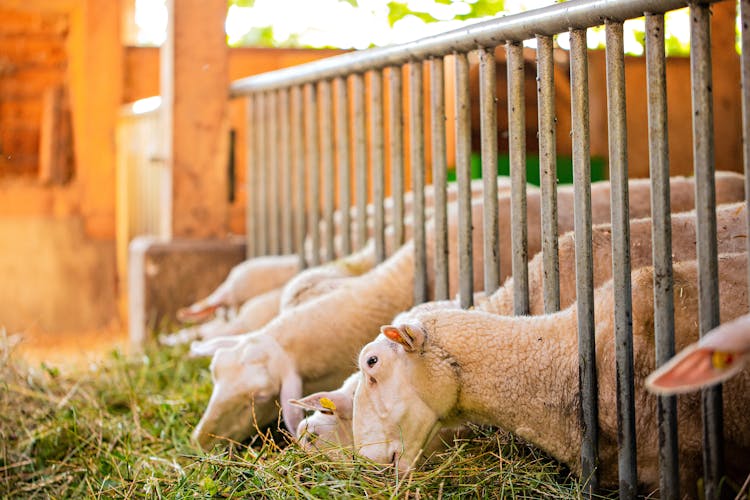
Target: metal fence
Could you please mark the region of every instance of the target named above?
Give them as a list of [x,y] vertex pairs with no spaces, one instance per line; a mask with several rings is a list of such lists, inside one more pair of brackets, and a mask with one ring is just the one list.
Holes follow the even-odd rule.
[[118,240],[117,257],[120,276],[127,276],[127,264],[128,246],[131,240],[137,236],[153,236],[168,240],[171,235],[171,169],[166,165],[162,116],[159,98],[149,98],[121,107],[117,125],[117,222]]
[[[240,80],[231,85],[231,95],[249,100],[248,179],[248,245],[250,256],[298,252],[302,255],[305,235],[312,241],[308,264],[313,265],[335,257],[334,225],[335,207],[350,207],[353,191],[356,208],[353,232],[350,210],[340,209],[341,253],[362,246],[367,238],[368,179],[372,181],[374,231],[378,260],[384,259],[385,131],[387,127],[396,231],[403,236],[404,158],[409,160],[414,201],[412,213],[416,263],[415,296],[418,302],[426,300],[425,177],[424,91],[429,94],[431,166],[436,198],[434,210],[437,299],[447,296],[445,181],[444,59],[450,56],[455,62],[455,162],[458,183],[460,294],[463,308],[472,303],[469,82],[467,54],[476,51],[480,67],[481,156],[484,182],[484,273],[487,293],[499,286],[496,165],[497,155],[495,65],[494,50],[501,45],[507,50],[513,265],[515,313],[528,312],[523,41],[536,38],[544,275],[545,312],[557,311],[560,305],[557,254],[556,170],[553,68],[553,36],[567,32],[570,36],[570,72],[579,348],[583,438],[581,458],[587,493],[597,489],[597,389],[595,364],[587,52],[587,27],[606,26],[606,57],[615,322],[620,491],[622,497],[634,497],[637,487],[628,212],[623,21],[645,15],[648,94],[648,124],[652,194],[654,272],[661,277],[655,283],[657,365],[674,354],[674,337],[664,24],[664,12],[689,5],[680,0],[574,0],[550,7],[493,20],[407,44],[358,52]],[[695,2],[691,7],[691,75],[694,116],[693,135],[697,217],[701,335],[719,323],[709,4]],[[703,393],[705,490],[708,499],[716,497],[722,472],[721,388]],[[679,492],[675,398],[663,397],[658,401],[662,497],[675,498]],[[748,15],[750,0],[741,0],[744,162],[748,173],[747,105],[750,100]],[[408,68],[408,128],[404,130],[401,103],[404,68]],[[383,94],[385,84],[392,99],[385,110]],[[423,67],[429,69],[429,81],[423,86]],[[409,132],[408,151],[404,148],[403,133]]]

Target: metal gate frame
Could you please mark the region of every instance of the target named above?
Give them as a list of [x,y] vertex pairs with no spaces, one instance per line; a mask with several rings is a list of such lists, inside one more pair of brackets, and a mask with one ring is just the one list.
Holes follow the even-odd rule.
[[[387,110],[394,219],[397,242],[403,242],[404,195],[403,166],[402,66],[409,70],[409,158],[412,166],[413,214],[416,271],[415,294],[418,303],[426,300],[425,181],[425,147],[422,73],[425,63],[430,65],[431,147],[435,197],[436,299],[447,298],[444,57],[455,58],[456,120],[456,168],[458,181],[460,290],[462,308],[471,306],[472,296],[469,81],[467,52],[478,51],[480,65],[481,164],[496,166],[497,156],[495,68],[494,49],[505,44],[508,60],[509,144],[512,184],[512,235],[515,314],[528,313],[523,41],[537,39],[540,171],[542,195],[542,240],[545,313],[559,310],[553,61],[553,35],[569,31],[575,213],[576,271],[578,306],[579,375],[582,410],[582,477],[587,495],[596,490],[598,426],[591,229],[589,119],[586,28],[606,26],[606,59],[615,323],[620,497],[634,498],[637,490],[628,208],[623,21],[646,15],[649,154],[652,190],[654,288],[657,367],[674,355],[674,328],[664,27],[664,12],[687,6],[691,8],[691,83],[693,114],[693,150],[696,193],[700,335],[719,324],[718,277],[714,178],[715,174],[709,3],[672,0],[573,0],[560,4],[494,20],[405,44],[356,52],[239,80],[230,85],[230,96],[248,99],[249,130],[248,149],[248,247],[250,256],[296,252],[304,259],[303,241],[307,235],[312,243],[311,266],[335,258],[335,177],[339,173],[339,207],[351,206],[349,152],[353,152],[356,208],[353,233],[350,210],[340,210],[341,251],[346,254],[367,241],[368,162],[373,180],[374,234],[378,261],[385,260],[384,83],[392,97]],[[722,393],[720,387],[703,391],[705,498],[717,498],[722,470]],[[658,415],[662,497],[679,497],[676,397],[659,397]],[[496,172],[484,167],[485,291],[489,294],[499,286]],[[741,0],[743,146],[747,196],[750,192],[750,142],[747,134],[750,97],[750,0]],[[365,93],[365,75],[369,75],[369,93]],[[326,230],[321,243],[321,216]],[[321,200],[320,175],[324,186]]]

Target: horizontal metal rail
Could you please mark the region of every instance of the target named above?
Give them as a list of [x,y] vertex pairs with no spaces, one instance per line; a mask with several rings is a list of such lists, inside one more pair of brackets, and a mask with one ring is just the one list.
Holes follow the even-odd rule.
[[346,75],[402,65],[412,61],[444,56],[456,52],[467,52],[482,47],[494,47],[509,41],[521,41],[533,38],[537,35],[552,35],[565,32],[572,28],[585,28],[602,25],[605,20],[620,21],[642,16],[644,12],[661,13],[688,6],[689,2],[682,0],[573,0],[568,2],[484,22],[408,43],[344,54],[297,66],[245,78],[233,82],[230,87],[230,97],[238,97],[251,93],[331,79]]

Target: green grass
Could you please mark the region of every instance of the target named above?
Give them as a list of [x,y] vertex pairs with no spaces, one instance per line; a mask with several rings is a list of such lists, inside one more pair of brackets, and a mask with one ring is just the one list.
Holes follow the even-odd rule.
[[212,454],[200,452],[188,440],[210,395],[211,384],[206,362],[186,359],[182,349],[150,349],[143,356],[128,358],[116,352],[94,368],[69,375],[47,367],[28,367],[15,360],[12,352],[0,345],[0,497],[39,498],[186,497],[323,498],[369,497],[380,498],[541,498],[579,498],[581,486],[562,466],[513,436],[492,430],[477,428],[470,438],[463,439],[407,477],[397,477],[392,468],[381,466],[356,457],[335,460],[319,454],[307,454],[294,444],[289,444],[282,432],[268,432],[243,445],[235,444]]

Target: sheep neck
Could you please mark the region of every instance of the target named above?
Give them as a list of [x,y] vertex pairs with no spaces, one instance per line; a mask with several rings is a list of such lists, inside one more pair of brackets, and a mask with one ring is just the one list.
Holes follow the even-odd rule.
[[510,431],[543,448],[557,458],[575,467],[578,462],[580,443],[578,389],[576,357],[577,347],[575,334],[577,322],[574,307],[557,314],[533,317],[504,317],[476,311],[459,311],[443,318],[451,317],[451,321],[443,321],[436,333],[435,341],[457,361],[460,392],[452,419],[495,425]]
[[413,303],[413,282],[414,270],[413,247],[408,243],[401,250],[366,274],[343,281],[340,288],[285,312],[268,325],[265,331],[274,336],[296,365],[299,374],[307,381],[327,377],[334,373],[341,373],[341,381],[356,370],[356,360],[360,349],[368,342],[376,337],[381,325],[389,323],[396,314],[411,307]]

